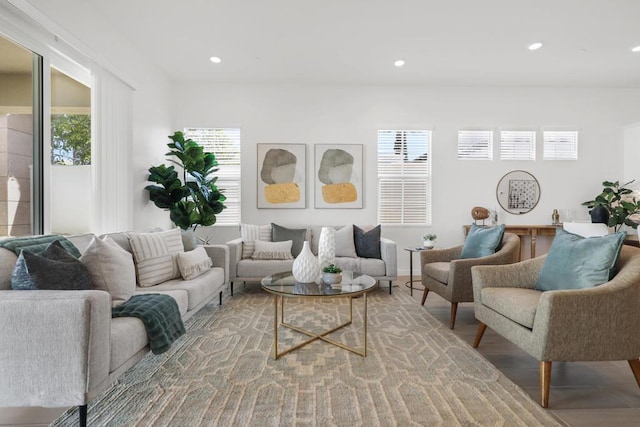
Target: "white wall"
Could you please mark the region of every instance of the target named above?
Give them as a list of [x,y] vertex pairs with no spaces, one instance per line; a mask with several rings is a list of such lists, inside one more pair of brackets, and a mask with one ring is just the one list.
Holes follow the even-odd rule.
[[[579,205],[599,192],[604,179],[622,179],[624,174],[624,126],[638,121],[640,113],[640,90],[604,90],[541,88],[461,88],[264,85],[210,85],[194,83],[175,84],[171,101],[176,107],[172,113],[174,130],[189,126],[240,126],[242,131],[242,221],[247,223],[320,224],[377,224],[376,135],[378,128],[425,128],[433,130],[433,225],[427,229],[438,234],[438,246],[445,247],[463,242],[462,225],[471,222],[471,207],[478,205],[492,208],[496,206],[495,189],[500,178],[509,170],[524,169],[535,175],[541,185],[541,200],[530,214],[516,216],[500,211],[499,220],[509,224],[549,224],[553,208],[574,210],[574,218],[588,218],[586,208]],[[542,129],[563,126],[579,129],[579,161],[569,162],[457,161],[457,129],[475,127]],[[256,209],[256,147],[257,143],[307,143],[307,209]],[[313,147],[315,143],[347,143],[364,145],[364,209],[313,209]],[[408,257],[402,248],[419,245],[426,227],[388,227],[383,227],[383,234],[398,242],[399,272],[405,275],[408,270]],[[239,235],[237,228],[214,226],[200,234],[212,234],[217,243]],[[538,146],[538,158],[543,157]],[[543,251],[546,243],[540,242]]]
[[637,181],[632,185],[636,190],[640,190],[640,122],[624,127],[624,183],[633,180]]

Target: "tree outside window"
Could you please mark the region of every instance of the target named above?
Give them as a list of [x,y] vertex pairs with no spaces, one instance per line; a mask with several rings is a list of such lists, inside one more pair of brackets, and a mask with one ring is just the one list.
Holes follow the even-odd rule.
[[91,165],[91,130],[90,115],[78,114],[54,114],[51,119],[52,123],[51,163],[59,165]]

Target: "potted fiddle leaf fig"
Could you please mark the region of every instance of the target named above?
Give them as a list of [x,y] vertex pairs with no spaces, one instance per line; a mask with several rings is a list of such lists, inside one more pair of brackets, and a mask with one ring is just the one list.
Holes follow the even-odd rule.
[[619,231],[623,224],[635,228],[639,225],[628,218],[640,210],[640,202],[633,197],[633,191],[626,187],[636,181],[633,180],[621,185],[618,180],[614,182],[604,181],[602,184],[604,190],[592,200],[581,203],[591,209],[592,222],[601,222],[606,223],[608,227],[613,227],[615,231]]
[[[216,224],[216,215],[220,214],[225,207],[223,202],[227,199],[216,185],[217,177],[213,174],[219,170],[217,161],[214,153],[204,152],[204,148],[191,139],[185,139],[183,132],[178,131],[168,137],[173,141],[167,144],[170,150],[167,154],[170,162],[178,166],[179,170],[173,165],[168,166],[164,164],[150,167],[148,181],[155,183],[148,185],[144,188],[149,192],[150,200],[158,207],[169,211],[171,221],[184,230],[190,229],[194,231],[199,225],[208,226]],[[179,171],[183,175],[179,177]]]

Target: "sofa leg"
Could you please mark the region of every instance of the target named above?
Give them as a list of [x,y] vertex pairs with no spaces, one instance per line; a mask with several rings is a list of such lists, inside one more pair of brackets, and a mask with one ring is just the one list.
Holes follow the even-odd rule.
[[487,326],[487,325],[481,322],[480,323],[474,340],[473,347],[474,348],[478,348],[480,342],[486,330]]
[[454,329],[457,311],[458,304],[457,302],[453,302],[452,304],[451,302],[450,322],[450,329]]
[[86,427],[87,425],[87,404],[78,406],[79,416],[79,426],[82,427]]
[[392,294],[392,282],[390,279],[389,284],[389,294]]
[[428,295],[429,291],[429,289],[425,287],[422,298],[421,305],[424,305]]
[[541,403],[542,408],[548,408],[550,384],[552,361],[539,361],[540,369],[540,381]]
[[637,383],[639,387],[640,385],[640,360],[638,359],[632,359],[634,360],[629,360],[628,362],[631,368]]
[[233,282],[230,282],[230,295],[233,296]]
[[219,304],[221,307],[222,303],[222,299],[223,295],[222,296],[222,291],[220,291],[219,296]]

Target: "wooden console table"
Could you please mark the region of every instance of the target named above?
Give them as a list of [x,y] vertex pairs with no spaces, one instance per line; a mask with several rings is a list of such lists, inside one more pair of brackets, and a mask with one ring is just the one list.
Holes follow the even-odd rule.
[[[556,229],[561,227],[561,225],[556,226],[554,225],[505,225],[505,232],[513,233],[519,236],[529,236],[531,240],[530,245],[531,258],[535,258],[536,248],[536,240],[537,236],[555,236]],[[470,225],[464,225],[464,232],[466,236],[470,228]]]

